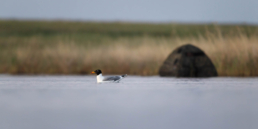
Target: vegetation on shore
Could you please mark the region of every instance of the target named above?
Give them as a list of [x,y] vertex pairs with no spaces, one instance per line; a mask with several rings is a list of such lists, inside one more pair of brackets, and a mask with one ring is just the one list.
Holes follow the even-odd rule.
[[202,49],[210,58],[214,64],[220,76],[258,76],[258,26],[242,25],[195,24],[178,24],[174,23],[166,24],[134,23],[125,23],[113,22],[109,23],[93,22],[79,22],[57,21],[11,21],[0,20],[0,73],[21,74],[87,74],[96,69],[102,69],[104,74],[120,74],[124,73],[136,75],[157,75],[159,68],[168,55],[177,47],[187,43],[190,43]]

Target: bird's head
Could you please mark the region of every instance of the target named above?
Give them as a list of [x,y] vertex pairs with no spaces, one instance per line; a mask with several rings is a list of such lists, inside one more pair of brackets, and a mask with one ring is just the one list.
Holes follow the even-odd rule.
[[102,73],[101,70],[97,69],[97,70],[91,72],[93,75],[94,73],[98,75]]

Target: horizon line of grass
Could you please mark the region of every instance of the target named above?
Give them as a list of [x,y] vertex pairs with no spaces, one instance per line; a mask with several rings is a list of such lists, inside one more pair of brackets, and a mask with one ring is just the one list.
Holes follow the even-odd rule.
[[217,36],[218,29],[222,35],[226,37],[233,36],[238,36],[240,33],[249,37],[253,35],[258,35],[258,26],[252,25],[238,25],[204,24],[188,24],[166,23],[162,24],[148,23],[135,23],[113,22],[87,22],[65,21],[11,21],[7,20],[7,21],[0,20],[0,37],[17,36],[22,36],[28,37],[37,35],[48,36],[54,35],[73,34],[98,35],[107,36],[112,38],[123,37],[130,37],[134,36],[139,37],[145,36],[162,37],[173,37],[188,38],[190,37],[197,38],[200,36],[207,37],[207,33]]

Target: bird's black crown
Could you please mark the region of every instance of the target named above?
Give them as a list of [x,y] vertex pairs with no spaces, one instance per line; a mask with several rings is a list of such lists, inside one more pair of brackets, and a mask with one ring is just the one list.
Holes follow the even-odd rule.
[[101,74],[102,73],[101,70],[98,69],[94,71],[97,75]]

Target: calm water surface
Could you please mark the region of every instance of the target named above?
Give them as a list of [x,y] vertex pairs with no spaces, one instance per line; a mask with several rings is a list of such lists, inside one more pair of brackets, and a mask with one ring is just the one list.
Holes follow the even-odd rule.
[[258,129],[258,78],[209,78],[207,79],[163,78],[157,76],[151,77],[129,76],[119,83],[97,84],[95,76],[18,76],[0,75],[0,129],[173,129]]

